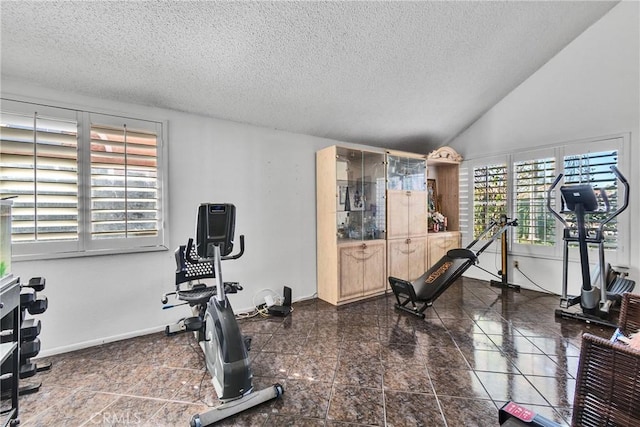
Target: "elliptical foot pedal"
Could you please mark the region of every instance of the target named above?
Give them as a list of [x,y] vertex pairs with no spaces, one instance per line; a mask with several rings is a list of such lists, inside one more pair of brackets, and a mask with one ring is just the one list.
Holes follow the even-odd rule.
[[619,303],[622,299],[622,295],[627,292],[632,292],[635,287],[635,281],[621,277],[617,277],[607,288],[607,296],[609,300],[614,300]]

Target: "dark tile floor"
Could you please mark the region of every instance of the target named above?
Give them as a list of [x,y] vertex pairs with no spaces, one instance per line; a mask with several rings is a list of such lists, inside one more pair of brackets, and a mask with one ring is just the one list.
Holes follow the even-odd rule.
[[[570,421],[581,334],[586,331],[610,338],[612,330],[570,320],[555,320],[554,314],[559,298],[525,290],[520,293],[504,292],[478,280],[461,279],[439,298],[423,320],[394,310],[392,294],[337,308],[317,299],[294,304],[294,312],[287,318],[258,318],[241,320],[242,333],[253,336],[251,354],[255,389],[262,389],[278,381],[286,387],[284,396],[224,421],[222,425],[257,426],[497,426],[497,408],[510,399],[526,405],[544,415],[564,424]],[[200,349],[191,333],[168,337],[159,333],[46,358],[54,363],[52,369],[36,376],[44,384],[39,392],[20,398],[22,426],[187,426],[192,415],[204,411],[217,401]]]

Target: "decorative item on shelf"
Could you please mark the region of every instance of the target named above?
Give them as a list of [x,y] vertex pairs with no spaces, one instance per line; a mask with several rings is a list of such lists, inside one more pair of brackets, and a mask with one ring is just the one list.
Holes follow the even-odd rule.
[[437,212],[432,212],[428,213],[428,220],[429,230],[436,232],[442,231],[446,231],[447,223],[447,219],[442,213],[435,211]]
[[433,151],[427,155],[427,160],[435,160],[444,161],[452,163],[460,163],[463,159],[461,155],[456,152],[453,148],[445,146]]
[[341,205],[345,205],[346,201],[347,191],[347,186],[340,185],[342,186],[339,186],[339,204]]
[[345,190],[345,196],[344,211],[351,211],[351,206],[349,192],[349,187],[347,186]]
[[427,179],[427,198],[428,204],[427,208],[429,212],[433,212],[438,210],[438,196],[436,183],[436,179]]

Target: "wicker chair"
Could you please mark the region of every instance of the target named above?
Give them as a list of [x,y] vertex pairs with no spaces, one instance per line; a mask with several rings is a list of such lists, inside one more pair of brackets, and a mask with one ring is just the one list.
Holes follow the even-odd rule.
[[[640,350],[633,349],[621,343],[612,343],[608,340],[586,333],[583,337],[575,391],[572,426],[590,427],[600,426],[635,427],[640,426]],[[637,332],[640,328],[640,296],[627,293],[623,296],[619,320],[619,327],[626,335]]]
[[623,294],[619,319],[619,327],[627,336],[632,333],[638,332],[640,329],[640,295],[628,293]]

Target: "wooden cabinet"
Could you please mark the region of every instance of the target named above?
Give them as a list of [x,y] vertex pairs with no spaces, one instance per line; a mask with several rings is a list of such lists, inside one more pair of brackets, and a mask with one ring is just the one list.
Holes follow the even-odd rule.
[[[459,170],[460,156],[446,146],[426,156],[409,153],[371,149],[370,151],[336,146],[331,146],[316,152],[317,220],[317,282],[319,298],[332,304],[337,305],[384,293],[387,288],[387,276],[393,276],[409,280],[416,279],[450,249],[460,246],[459,219]],[[447,232],[428,232],[428,215],[436,210],[447,217]],[[434,195],[432,210],[427,189],[427,178],[437,185],[438,192]]]
[[384,241],[372,241],[357,244],[347,243],[339,246],[339,264],[338,268],[340,276],[339,297],[339,301],[346,301],[368,296],[382,292],[384,292],[386,279],[384,266],[385,262],[385,248]]
[[413,280],[417,278],[424,273],[425,269],[426,253],[426,237],[419,237],[417,238],[395,239],[388,241],[388,247],[387,251],[388,257],[388,275],[400,278],[406,278]]
[[395,152],[387,152],[387,262],[388,275],[413,281],[425,271],[425,255],[427,230],[426,225],[426,162],[424,156]]
[[422,236],[426,235],[426,191],[392,190],[387,190],[387,214],[388,218],[387,235],[388,239]]
[[[429,230],[427,241],[426,267],[429,268],[451,249],[460,247],[461,243],[459,212],[459,166],[462,159],[454,150],[448,147],[443,147],[427,155],[427,214],[428,222],[427,226]],[[433,217],[446,217],[446,225],[443,231],[434,232]]]
[[461,237],[460,232],[455,231],[453,232],[446,232],[430,233],[428,237],[428,244],[426,256],[426,265],[430,267],[434,264],[451,249],[459,248]]
[[372,295],[384,293],[386,288],[386,254],[385,153],[332,146],[319,151],[316,155],[317,215],[317,268],[318,294],[319,298],[336,305],[361,299]]

